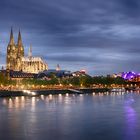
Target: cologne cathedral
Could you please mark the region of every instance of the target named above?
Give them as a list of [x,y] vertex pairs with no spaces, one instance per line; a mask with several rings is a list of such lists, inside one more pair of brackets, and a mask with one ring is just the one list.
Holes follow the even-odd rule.
[[20,31],[19,31],[17,44],[15,44],[12,28],[11,30],[10,39],[9,43],[7,47],[7,53],[6,64],[6,68],[7,70],[20,71],[28,73],[38,73],[44,70],[48,70],[48,66],[46,62],[40,57],[33,57],[32,54],[32,50],[31,46],[29,49],[29,53],[27,57],[25,57],[24,52],[24,47],[23,45]]

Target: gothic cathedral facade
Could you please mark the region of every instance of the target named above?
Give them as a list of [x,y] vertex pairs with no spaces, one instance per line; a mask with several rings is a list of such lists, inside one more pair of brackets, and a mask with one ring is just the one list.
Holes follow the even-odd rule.
[[7,47],[7,58],[6,60],[7,64],[6,69],[19,71],[22,70],[22,66],[21,61],[22,57],[24,57],[24,48],[22,42],[21,34],[19,30],[18,39],[17,45],[16,43],[15,45],[14,39],[13,32],[11,28],[10,40],[9,43]]
[[15,43],[13,34],[13,30],[11,28],[10,39],[9,43],[7,47],[6,65],[6,69],[9,70],[17,71],[21,71],[29,73],[37,73],[44,70],[48,69],[48,67],[47,63],[44,62],[41,57],[32,57],[31,47],[29,50],[29,54],[26,58],[24,55],[24,47],[23,45],[20,31],[19,31],[17,44]]

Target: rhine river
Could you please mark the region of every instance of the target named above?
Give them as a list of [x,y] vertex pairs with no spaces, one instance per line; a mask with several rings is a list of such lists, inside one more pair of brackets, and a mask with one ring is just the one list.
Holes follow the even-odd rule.
[[0,98],[0,140],[139,140],[140,138],[140,94],[136,93],[120,94],[112,94],[110,95],[105,95],[101,94],[93,95],[92,94],[76,95],[71,94],[67,95],[40,96],[36,97],[20,97],[4,98]]

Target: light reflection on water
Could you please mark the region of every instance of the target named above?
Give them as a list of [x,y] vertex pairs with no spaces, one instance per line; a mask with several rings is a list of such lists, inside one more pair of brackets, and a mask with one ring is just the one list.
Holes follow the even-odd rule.
[[62,140],[69,139],[67,140],[78,139],[82,140],[89,139],[93,139],[98,140],[103,139],[124,140],[128,140],[130,139],[135,140],[139,139],[140,135],[139,133],[140,129],[140,95],[137,93],[126,93],[128,94],[120,93],[101,93],[97,94],[93,93],[93,94],[76,95],[72,94],[68,94],[62,95],[63,94],[53,95],[47,95],[49,96],[42,95],[34,97],[18,97],[4,98],[0,98],[0,139],[14,139],[12,140],[25,139],[37,140],[39,139],[43,140],[50,139],[58,139]]

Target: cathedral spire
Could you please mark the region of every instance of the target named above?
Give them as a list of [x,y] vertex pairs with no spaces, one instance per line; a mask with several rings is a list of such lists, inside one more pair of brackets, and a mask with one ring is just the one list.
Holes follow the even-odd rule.
[[33,57],[32,56],[32,46],[30,44],[28,55],[29,58]]
[[20,30],[19,29],[18,40],[18,44],[17,42],[18,47],[22,47],[23,46],[22,41]]
[[11,29],[10,38],[9,45],[14,45],[14,41],[13,30],[11,26]]
[[20,58],[24,56],[24,47],[23,47],[21,35],[20,30],[19,31],[18,37],[17,48],[17,56]]
[[56,71],[60,71],[60,66],[61,65],[57,64]]

